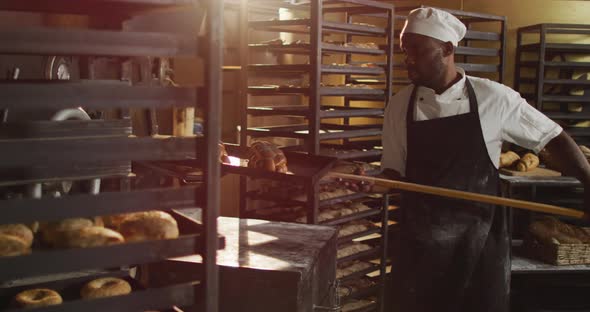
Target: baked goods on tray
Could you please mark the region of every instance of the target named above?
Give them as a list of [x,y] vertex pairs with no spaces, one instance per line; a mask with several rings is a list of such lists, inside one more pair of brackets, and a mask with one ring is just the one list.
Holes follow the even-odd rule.
[[287,159],[282,151],[275,145],[269,142],[263,141],[255,141],[250,147],[248,154],[249,161],[248,166],[252,168],[259,168],[267,171],[285,173],[288,171],[287,164]]
[[129,283],[123,279],[111,277],[107,277],[103,278],[99,278],[91,281],[85,284],[80,291],[81,298],[89,299],[109,297],[129,294],[132,290],[132,289]]
[[371,246],[366,244],[354,242],[354,243],[347,245],[346,245],[342,247],[337,250],[337,258],[339,259],[354,255],[373,249]]
[[176,220],[168,213],[161,211],[147,211],[145,212],[133,213],[123,218],[117,229],[124,237],[125,241],[132,242],[149,240],[170,239],[177,238],[179,235],[179,230]]
[[338,237],[343,237],[359,233],[361,233],[377,227],[371,222],[367,220],[356,220],[343,225],[339,230]]
[[44,307],[48,306],[61,304],[63,300],[59,293],[53,290],[44,288],[39,288],[37,289],[32,289],[23,291],[17,294],[14,299],[15,305],[22,308],[35,308]]
[[578,227],[561,222],[555,218],[551,217],[544,217],[544,218],[534,221],[529,225],[528,230],[530,234],[533,238],[541,243],[558,245],[563,244],[590,244],[590,233],[583,229]]
[[347,264],[347,265],[340,268],[337,268],[336,274],[336,278],[339,279],[370,268],[374,266],[374,265],[368,262],[358,261],[354,261],[354,262]]

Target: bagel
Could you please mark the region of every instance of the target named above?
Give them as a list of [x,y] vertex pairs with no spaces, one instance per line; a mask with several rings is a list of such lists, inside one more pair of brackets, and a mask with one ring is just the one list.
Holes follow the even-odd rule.
[[11,256],[17,256],[26,254],[30,253],[30,245],[24,240],[18,237],[4,234],[0,234],[0,257]]
[[132,290],[130,284],[126,281],[119,278],[106,277],[93,280],[85,284],[80,291],[81,298],[90,299],[108,297],[123,295],[129,294]]
[[170,214],[160,211],[146,211],[148,212],[135,213],[125,217],[119,226],[119,231],[128,242],[163,239],[171,239],[179,237],[179,229],[176,221]]
[[30,228],[23,224],[6,224],[4,225],[0,225],[0,234],[8,235],[17,237],[21,239],[26,242],[28,248],[31,246],[33,241],[33,233]]
[[83,218],[69,218],[71,219],[66,219],[56,222],[51,222],[40,225],[41,238],[43,242],[51,246],[58,246],[62,245],[61,243],[64,239],[64,235],[66,232],[83,228],[93,226],[93,222],[91,220]]
[[18,293],[15,298],[15,301],[18,306],[22,308],[27,308],[42,307],[61,304],[63,302],[62,298],[59,293],[53,290],[49,289],[31,289]]
[[71,248],[84,248],[105,246],[123,243],[124,239],[121,234],[113,230],[107,228],[95,226],[92,226],[63,232],[60,240],[56,242],[56,247]]

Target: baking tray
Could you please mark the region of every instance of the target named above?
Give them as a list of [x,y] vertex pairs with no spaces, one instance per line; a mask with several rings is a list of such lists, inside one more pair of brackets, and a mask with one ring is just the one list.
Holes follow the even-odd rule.
[[169,7],[188,6],[192,5],[194,1],[190,0],[81,0],[77,1],[65,0],[54,0],[49,2],[33,0],[4,0],[0,5],[0,10],[26,11],[47,12],[52,13],[73,14],[96,15],[108,16],[114,12],[120,15],[127,15],[139,13],[145,13],[145,10],[171,8]]
[[369,273],[381,270],[379,265],[372,265],[372,266],[360,271],[350,274],[339,279],[341,282],[345,282],[353,280],[358,279],[365,276]]
[[155,210],[200,207],[204,202],[204,188],[192,186],[184,187],[162,188],[123,192],[104,192],[96,195],[88,194],[82,194],[70,195],[57,198],[52,197],[0,200],[0,208],[4,211],[0,224],[21,223],[29,223],[37,221],[54,221],[69,218],[109,215],[149,210]]
[[373,228],[362,232],[356,233],[338,238],[338,243],[340,244],[349,242],[355,239],[373,234],[378,234],[382,232],[382,228]]
[[[118,245],[88,248],[59,249],[45,250],[35,250],[28,255],[0,258],[0,282],[3,283],[8,281],[30,277],[89,269],[106,268],[147,263],[174,257],[190,255],[197,253],[203,248],[202,226],[191,219],[173,211],[172,215],[177,221],[179,227],[180,235],[177,239],[158,240],[120,244]],[[224,238],[220,236],[218,244],[220,249],[224,248],[225,242]]]
[[[373,66],[367,67],[358,65],[367,64],[367,62],[361,62],[356,65],[342,64],[325,64],[320,66],[320,69],[323,74],[354,74],[371,76],[372,75],[381,75],[385,74],[385,70],[381,67],[377,66]],[[262,74],[285,75],[286,73],[307,74],[311,71],[311,65],[307,64],[282,64],[278,65],[272,64],[252,64],[248,66],[248,71],[253,73]]]
[[[311,46],[309,43],[297,43],[295,44],[285,44],[281,45],[273,44],[249,44],[250,48],[269,52],[289,54],[303,54],[305,55],[310,54]],[[386,51],[382,49],[373,49],[353,47],[349,47],[341,45],[328,43],[322,43],[321,48],[323,53],[327,53],[336,54],[334,53],[353,54],[378,55],[382,55],[386,54]]]
[[[382,132],[382,126],[374,124],[349,126],[343,125],[321,124],[320,127],[319,140],[329,140],[366,137],[380,136]],[[305,124],[295,124],[293,125],[281,126],[251,127],[246,130],[247,134],[254,137],[283,137],[305,139],[309,137],[309,126]]]
[[365,259],[369,259],[373,257],[378,257],[381,251],[381,247],[378,247],[368,250],[348,256],[340,258],[337,259],[337,263],[342,263],[356,260]]
[[[248,26],[252,29],[262,31],[308,34],[312,23],[310,19],[302,18],[303,19],[283,20],[259,21],[250,21]],[[343,33],[360,36],[382,37],[387,35],[386,29],[374,26],[350,23],[346,23],[327,21],[322,21],[322,33]]]
[[[383,118],[384,108],[347,107],[339,106],[323,105],[320,107],[319,116],[321,118],[338,118],[361,117]],[[252,116],[291,116],[308,117],[312,115],[312,111],[313,109],[308,106],[257,106],[248,108],[248,114]]]
[[125,31],[55,28],[45,27],[13,28],[0,30],[0,53],[5,54],[60,55],[116,56],[129,56],[194,57],[198,55],[197,40],[187,35],[178,35],[173,33],[139,32]]
[[381,211],[378,209],[371,209],[367,210],[352,214],[337,218],[324,221],[319,223],[319,224],[324,225],[339,225],[352,221],[363,219],[381,214]]
[[[33,121],[9,122],[0,124],[0,142],[7,144],[18,144],[19,139],[34,145],[43,138],[48,141],[74,137],[99,138],[124,138],[131,134],[131,125],[130,120],[65,120],[63,121]],[[128,160],[107,162],[86,163],[83,165],[68,163],[63,166],[57,166],[53,164],[30,164],[33,166],[0,169],[0,186],[21,185],[35,183],[67,181],[119,176],[128,176],[131,172],[131,164]],[[63,158],[63,149],[58,152]]]
[[[25,167],[68,166],[81,166],[91,163],[106,163],[133,160],[140,161],[192,159],[202,156],[204,149],[204,138],[200,137],[113,137],[70,137],[72,138],[49,139],[40,139],[32,138],[28,139],[0,140],[0,150],[11,151],[11,153],[0,153],[0,169]],[[66,152],[68,157],[63,157]]]
[[[291,182],[315,182],[322,176],[328,172],[336,160],[335,158],[322,156],[316,156],[295,152],[285,152],[289,174],[265,171],[260,169],[248,167],[240,161],[240,164],[231,165],[225,164],[222,165],[222,171],[228,173],[237,174],[254,178],[262,178],[280,181]],[[248,148],[243,147],[231,144],[224,144],[229,155],[244,160],[248,158]]]
[[167,286],[168,287],[146,289],[141,286],[137,281],[130,277],[118,276],[128,281],[132,287],[133,291],[127,295],[95,299],[81,299],[79,296],[79,290],[85,283],[95,278],[117,275],[114,273],[99,276],[59,281],[41,284],[26,288],[46,287],[58,291],[64,300],[63,304],[46,307],[28,309],[16,308],[10,309],[11,298],[22,289],[12,289],[5,291],[2,295],[2,302],[8,304],[1,308],[5,311],[15,312],[20,311],[49,312],[77,312],[81,311],[88,312],[119,311],[123,312],[153,310],[153,309],[164,310],[170,309],[175,306],[189,306],[195,304],[196,300],[196,296],[200,291],[200,286],[199,282]]
[[[79,106],[82,102],[85,109],[97,109],[102,110],[116,108],[155,108],[178,107],[192,107],[196,104],[197,92],[195,88],[151,86],[132,86],[129,82],[109,80],[45,81],[25,81],[21,80],[13,81],[6,80],[0,82],[0,93],[3,97],[2,108],[33,111],[41,107],[54,110],[66,109]],[[67,56],[73,53],[66,53]]]
[[377,285],[370,287],[358,290],[357,291],[350,294],[341,298],[341,300],[354,299],[360,299],[365,298],[371,296],[377,296],[380,289],[381,289],[381,285]]

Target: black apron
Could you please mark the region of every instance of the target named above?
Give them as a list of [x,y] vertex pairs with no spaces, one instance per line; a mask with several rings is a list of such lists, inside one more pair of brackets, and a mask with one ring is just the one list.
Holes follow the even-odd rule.
[[[446,198],[416,193],[407,192],[403,194],[400,224],[400,239],[393,260],[393,271],[392,278],[394,311],[412,312],[427,311],[479,312],[490,311],[499,312],[508,311],[510,265],[506,210],[493,205]],[[470,113],[423,121],[414,121],[416,86],[411,96],[407,116],[407,148],[406,177],[411,182],[491,195],[499,195],[499,178],[498,171],[490,159],[481,128],[477,100],[470,82],[466,79],[466,85],[469,95]]]

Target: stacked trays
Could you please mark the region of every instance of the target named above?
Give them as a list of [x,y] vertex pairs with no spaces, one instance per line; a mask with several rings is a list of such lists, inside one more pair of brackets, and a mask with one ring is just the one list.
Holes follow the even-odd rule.
[[[248,16],[245,3],[242,10],[243,37],[242,69],[243,101],[241,141],[243,150],[254,140],[267,140],[283,147],[291,174],[248,172],[241,168],[241,217],[337,226],[340,230],[338,259],[339,295],[344,311],[382,311],[385,281],[387,226],[383,226],[387,219],[387,195],[369,195],[360,186],[344,181],[335,181],[321,177],[329,170],[344,171],[360,169],[367,174],[376,173],[379,169],[358,160],[368,162],[380,159],[381,152],[381,132],[383,112],[392,94],[394,5],[373,1],[356,0],[352,1],[317,1],[297,6],[273,20],[262,20],[252,14]],[[312,169],[313,175],[297,180],[302,174],[302,167]]]
[[566,24],[540,24],[519,28],[517,32],[517,43],[515,77],[515,89],[532,104],[538,109],[563,126],[566,131],[580,144],[590,144],[590,135],[589,126],[590,115],[586,106],[590,101],[590,94],[586,92],[590,84],[588,76],[590,69],[590,46],[588,39],[590,35],[590,25]]
[[[379,158],[380,152],[381,117],[391,94],[390,86],[393,46],[393,6],[369,1],[359,3],[347,10],[333,5],[344,3],[348,1],[334,1],[329,5],[319,1],[309,7],[308,17],[285,20],[270,20],[264,21],[248,20],[248,27],[244,27],[244,38],[256,38],[269,33],[280,34],[285,38],[263,42],[248,42],[249,48],[243,55],[244,88],[241,142],[246,143],[249,139],[272,138],[281,145],[293,150],[308,152],[312,154],[336,157],[340,159]],[[384,20],[377,26],[355,21],[359,8],[385,13],[389,18]],[[257,60],[265,53],[275,55],[275,64],[258,64]],[[385,68],[375,65],[379,61],[387,64]],[[361,65],[357,60],[365,60]]]
[[[166,210],[177,222],[179,233],[177,238],[138,241],[84,248],[49,248],[35,235],[30,254],[0,257],[0,310],[21,311],[13,303],[14,295],[22,289],[51,288],[62,293],[63,304],[33,309],[26,311],[139,311],[202,307],[207,311],[217,311],[217,267],[215,263],[216,250],[223,247],[224,240],[217,235],[216,221],[219,209],[219,165],[218,154],[220,107],[221,34],[222,8],[218,0],[197,4],[192,1],[117,0],[53,1],[49,4],[21,0],[1,2],[0,10],[84,15],[96,20],[107,19],[112,22],[113,12],[122,19],[160,8],[203,11],[207,14],[207,38],[197,40],[196,36],[173,33],[92,29],[30,28],[7,28],[0,31],[1,53],[5,55],[60,55],[88,57],[111,57],[125,60],[131,57],[198,57],[198,41],[208,48],[208,83],[204,96],[209,102],[201,104],[206,111],[208,126],[203,137],[131,137],[132,127],[129,119],[48,121],[42,120],[11,120],[11,110],[34,112],[39,110],[58,111],[83,105],[83,109],[99,111],[197,106],[197,92],[195,88],[136,85],[116,80],[20,81],[0,82],[1,108],[7,118],[0,126],[0,161],[3,174],[0,183],[0,224],[39,224],[71,218],[88,218],[151,210]],[[138,189],[131,183],[123,183],[112,191],[100,190],[99,181],[133,181],[132,162],[140,161],[179,160],[197,159],[204,170],[207,186],[165,187]],[[202,254],[205,260],[203,279],[180,284],[171,284],[158,288],[147,288],[125,271],[120,269],[190,254]],[[96,276],[121,276],[131,284],[133,291],[126,295],[97,299],[80,299],[79,287]],[[92,191],[58,196],[46,195],[47,188],[68,185],[67,181],[82,185],[89,180],[93,181]],[[174,211],[175,208],[203,207],[204,216],[202,225]]]

